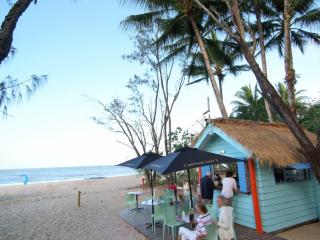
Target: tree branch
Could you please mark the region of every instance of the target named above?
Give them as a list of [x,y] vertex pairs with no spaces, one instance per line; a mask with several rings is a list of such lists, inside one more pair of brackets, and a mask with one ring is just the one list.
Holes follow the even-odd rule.
[[16,25],[18,21],[21,16],[25,11],[33,0],[18,0],[13,6],[8,13],[2,23],[0,31],[0,65],[4,59],[9,55],[11,48],[13,40],[13,33],[16,27]]

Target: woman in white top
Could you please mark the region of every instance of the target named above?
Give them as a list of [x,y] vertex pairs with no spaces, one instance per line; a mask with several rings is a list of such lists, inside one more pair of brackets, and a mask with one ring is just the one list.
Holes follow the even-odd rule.
[[237,185],[235,179],[231,176],[233,176],[233,173],[232,172],[228,172],[227,171],[226,176],[222,181],[223,188],[222,189],[221,195],[228,199],[228,201],[227,205],[232,206],[232,200],[234,191],[237,191]]
[[217,199],[217,204],[220,209],[219,220],[214,222],[218,227],[218,235],[220,240],[229,240],[234,239],[234,235],[233,220],[233,208],[230,206],[226,206],[226,199],[222,196],[218,196]]

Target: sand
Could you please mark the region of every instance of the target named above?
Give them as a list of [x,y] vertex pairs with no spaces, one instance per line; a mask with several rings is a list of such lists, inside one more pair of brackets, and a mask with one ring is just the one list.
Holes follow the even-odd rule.
[[[78,240],[125,239],[137,240],[135,239],[146,239],[123,221],[118,215],[119,211],[124,207],[124,197],[126,193],[135,189],[139,186],[139,179],[136,175],[126,177],[117,177],[93,180],[88,180],[67,182],[51,183],[32,184],[25,186],[12,186],[0,187],[0,239],[11,240],[45,240],[49,239],[70,240],[74,239]],[[77,207],[77,192],[79,189],[82,193],[81,207]]]
[[306,225],[305,225],[289,230],[288,231],[277,234],[279,236],[289,240],[319,240],[320,238],[320,222],[315,223]]
[[[126,193],[130,191],[139,190],[140,177],[134,176],[117,177],[93,180],[88,180],[52,183],[31,184],[26,186],[5,186],[0,187],[0,240],[72,240],[99,240],[103,239],[126,240],[136,240],[145,239],[142,235],[125,223],[118,215],[119,211],[124,208],[124,197]],[[277,234],[281,237],[292,240],[320,240],[320,223],[318,223],[306,225],[284,232]],[[79,189],[82,193],[81,207],[77,207],[77,193]],[[146,189],[145,196],[150,192]]]

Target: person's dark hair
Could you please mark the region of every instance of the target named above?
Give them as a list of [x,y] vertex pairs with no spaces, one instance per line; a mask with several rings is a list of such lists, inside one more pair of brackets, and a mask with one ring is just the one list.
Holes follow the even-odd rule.
[[233,172],[232,171],[228,171],[226,174],[226,177],[232,177],[233,176]]
[[202,212],[205,214],[208,212],[207,208],[203,202],[202,201],[198,201],[197,204],[197,208]]

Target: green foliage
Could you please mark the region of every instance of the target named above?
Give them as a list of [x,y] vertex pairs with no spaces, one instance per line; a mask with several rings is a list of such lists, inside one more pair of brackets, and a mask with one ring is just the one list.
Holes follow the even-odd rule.
[[[236,76],[243,71],[247,71],[251,69],[245,64],[239,64],[238,61],[239,57],[240,57],[238,49],[235,47],[231,41],[227,39],[219,40],[213,31],[208,37],[204,39],[204,43],[206,44],[206,48],[212,68],[213,72],[218,78],[219,83],[221,88],[224,80],[227,74],[230,74]],[[191,77],[196,79],[188,83],[190,84],[197,83],[203,81],[207,81],[208,83],[209,78],[202,54],[199,52],[195,52],[191,54],[192,62],[185,68],[185,72]],[[221,94],[223,89],[220,89]]]
[[190,131],[186,130],[183,131],[181,127],[177,127],[171,134],[169,137],[171,138],[172,150],[175,151],[185,146],[190,146],[191,144],[191,140],[193,135],[188,132]]
[[[246,85],[241,88],[241,90],[236,93],[235,96],[238,100],[232,102],[234,106],[233,111],[231,114],[231,118],[241,119],[248,120],[261,121],[268,122],[268,117],[265,108],[264,101],[257,86],[257,84],[253,90],[250,85]],[[298,118],[302,116],[306,112],[307,108],[306,101],[306,97],[301,94],[305,92],[304,90],[300,90],[295,92],[296,98],[296,104],[297,108]],[[283,83],[279,82],[276,86],[276,89],[283,100],[288,105],[288,93],[286,87]],[[274,121],[281,121],[281,118],[274,111]]]
[[306,128],[310,131],[316,133],[320,128],[320,99],[319,99],[307,104],[307,107],[303,110],[299,116],[299,122],[302,126]]
[[[20,82],[16,79],[14,79],[10,76],[7,76],[4,80],[0,82],[0,113],[3,117],[7,117],[8,115],[8,106],[13,103],[19,103],[23,98],[24,97],[29,97],[40,87],[47,81],[47,75],[43,75],[39,76],[35,75],[32,75],[30,79],[26,80],[27,81]],[[21,92],[22,88],[24,88],[24,93]]]
[[[180,127],[177,127],[172,133],[170,137],[171,138],[172,150],[175,151],[185,146],[190,146],[191,144],[191,140],[193,136],[194,135],[190,134],[188,130],[184,130]],[[182,186],[184,182],[188,182],[188,180],[187,171],[181,171],[176,173],[176,174],[177,175],[172,177],[176,177],[177,183],[177,185]],[[190,169],[190,176],[192,184],[192,187],[196,187],[197,178],[198,174],[197,173],[197,169]]]
[[[305,90],[295,90],[295,101],[298,118],[302,112],[306,110],[307,107],[306,102],[306,96],[305,96],[301,94],[305,93]],[[278,82],[280,83],[276,84],[276,89],[279,94],[283,100],[286,104],[289,104],[289,99],[288,92],[286,87],[284,83]],[[280,120],[280,117],[279,116],[275,116],[278,117]]]
[[246,120],[263,121],[267,122],[268,121],[268,117],[265,109],[264,102],[264,101],[259,92],[258,89],[257,85],[256,85],[253,90],[250,85],[246,85],[241,88],[241,90],[236,93],[235,97],[239,99],[232,102],[235,106],[231,115],[232,118],[242,119]]
[[[198,177],[198,173],[197,168],[192,168],[194,169],[190,169],[190,174],[191,186],[194,191],[196,190],[197,186]],[[188,178],[187,171],[181,171],[176,173],[177,183],[178,186],[182,186],[185,182],[188,182]]]
[[[291,25],[291,40],[293,45],[296,46],[303,54],[305,45],[310,42],[319,45],[320,43],[320,35],[316,32],[309,31],[318,27],[320,20],[320,8],[318,8],[316,0],[293,0],[292,3]],[[272,49],[276,48],[280,56],[283,56],[284,46],[284,33],[283,16],[284,2],[277,0],[271,0],[264,7],[264,11],[266,20],[262,23],[266,33],[266,47]]]

